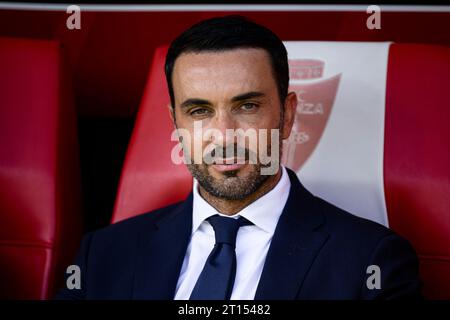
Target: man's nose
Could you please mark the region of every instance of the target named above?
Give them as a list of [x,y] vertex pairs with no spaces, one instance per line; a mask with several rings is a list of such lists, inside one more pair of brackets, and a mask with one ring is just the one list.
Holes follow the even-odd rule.
[[[221,143],[225,146],[226,145],[235,143],[235,138],[233,133],[236,128],[236,122],[231,112],[227,111],[221,111],[216,113],[216,114],[211,120],[209,124],[208,129],[213,129],[216,133],[220,133],[218,136],[214,137],[216,143]],[[228,131],[228,137],[227,134],[227,129]]]

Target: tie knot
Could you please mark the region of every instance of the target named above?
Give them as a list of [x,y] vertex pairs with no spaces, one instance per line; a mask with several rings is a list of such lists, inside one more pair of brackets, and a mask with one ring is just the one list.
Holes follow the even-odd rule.
[[214,230],[215,234],[215,238],[216,244],[224,243],[235,247],[237,233],[240,227],[245,225],[249,225],[252,223],[243,217],[236,219],[227,217],[223,217],[218,215],[214,215],[209,218],[208,219]]

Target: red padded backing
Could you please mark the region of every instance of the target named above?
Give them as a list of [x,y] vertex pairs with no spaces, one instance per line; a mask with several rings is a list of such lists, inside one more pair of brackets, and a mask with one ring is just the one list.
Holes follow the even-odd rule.
[[55,284],[55,273],[62,279],[63,274],[62,269],[70,260],[80,236],[79,187],[79,173],[75,117],[74,109],[58,42],[51,41],[27,40],[0,38],[0,231],[0,298],[43,299],[52,294]]
[[171,137],[174,127],[170,119],[168,107],[170,103],[167,86],[164,75],[164,61],[167,48],[156,49],[149,76],[127,153],[120,180],[112,221],[115,222],[183,200],[192,189],[192,178],[185,165],[174,165],[171,160],[171,151],[176,142],[171,142]]
[[411,241],[421,260],[421,273],[424,284],[423,294],[429,298],[450,299],[450,124],[450,48],[441,46],[413,45],[405,45],[393,44],[390,49],[387,82],[384,169],[385,193],[390,227]]
[[223,12],[203,10],[199,11],[161,12],[141,12],[82,11],[81,30],[69,30],[66,26],[67,13],[63,10],[58,11],[32,10],[0,10],[0,36],[21,37],[58,40],[63,44],[70,64],[74,72],[74,84],[76,89],[78,113],[89,116],[110,116],[135,117],[147,77],[147,70],[151,62],[149,58],[157,47],[162,43],[169,43],[180,33],[194,23],[206,18],[231,14],[240,14],[266,26],[272,30],[284,40],[327,41],[393,41],[397,43],[408,43],[412,42],[450,45],[450,12],[388,12],[383,9],[381,30],[371,30],[366,27],[367,14],[365,10],[357,11],[298,11],[294,10],[276,11],[252,11],[250,6],[244,11],[235,11]]

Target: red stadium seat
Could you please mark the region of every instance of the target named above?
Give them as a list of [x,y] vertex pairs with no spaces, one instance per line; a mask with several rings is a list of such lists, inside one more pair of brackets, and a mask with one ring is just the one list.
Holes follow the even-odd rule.
[[384,178],[387,209],[391,228],[411,241],[419,256],[422,280],[424,284],[423,293],[427,298],[442,299],[450,299],[450,125],[450,47],[419,45],[392,45],[390,51],[388,69],[386,106],[384,164]]
[[[421,276],[424,283],[423,293],[426,298],[450,299],[450,127],[447,122],[450,118],[450,48],[427,45],[391,44],[389,51],[386,90],[383,163],[384,197],[390,227],[409,240],[415,248],[421,261]],[[167,109],[169,101],[163,69],[166,47],[156,51],[128,150],[119,185],[112,222],[116,222],[184,199],[192,187],[190,174],[183,165],[174,165],[170,158],[173,143],[170,139],[173,128]]]
[[53,41],[0,38],[0,219],[0,299],[46,299],[54,293],[55,287],[63,285],[57,281],[63,278],[64,270],[70,262],[79,243],[81,228],[78,151],[74,105],[65,75],[59,44]]

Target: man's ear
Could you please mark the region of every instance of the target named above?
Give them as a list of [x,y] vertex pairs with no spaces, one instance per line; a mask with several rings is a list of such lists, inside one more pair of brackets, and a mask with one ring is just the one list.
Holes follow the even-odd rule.
[[286,97],[284,105],[284,115],[282,133],[281,135],[282,139],[287,139],[290,135],[295,119],[296,112],[297,106],[297,97],[295,92],[289,92],[287,96]]

